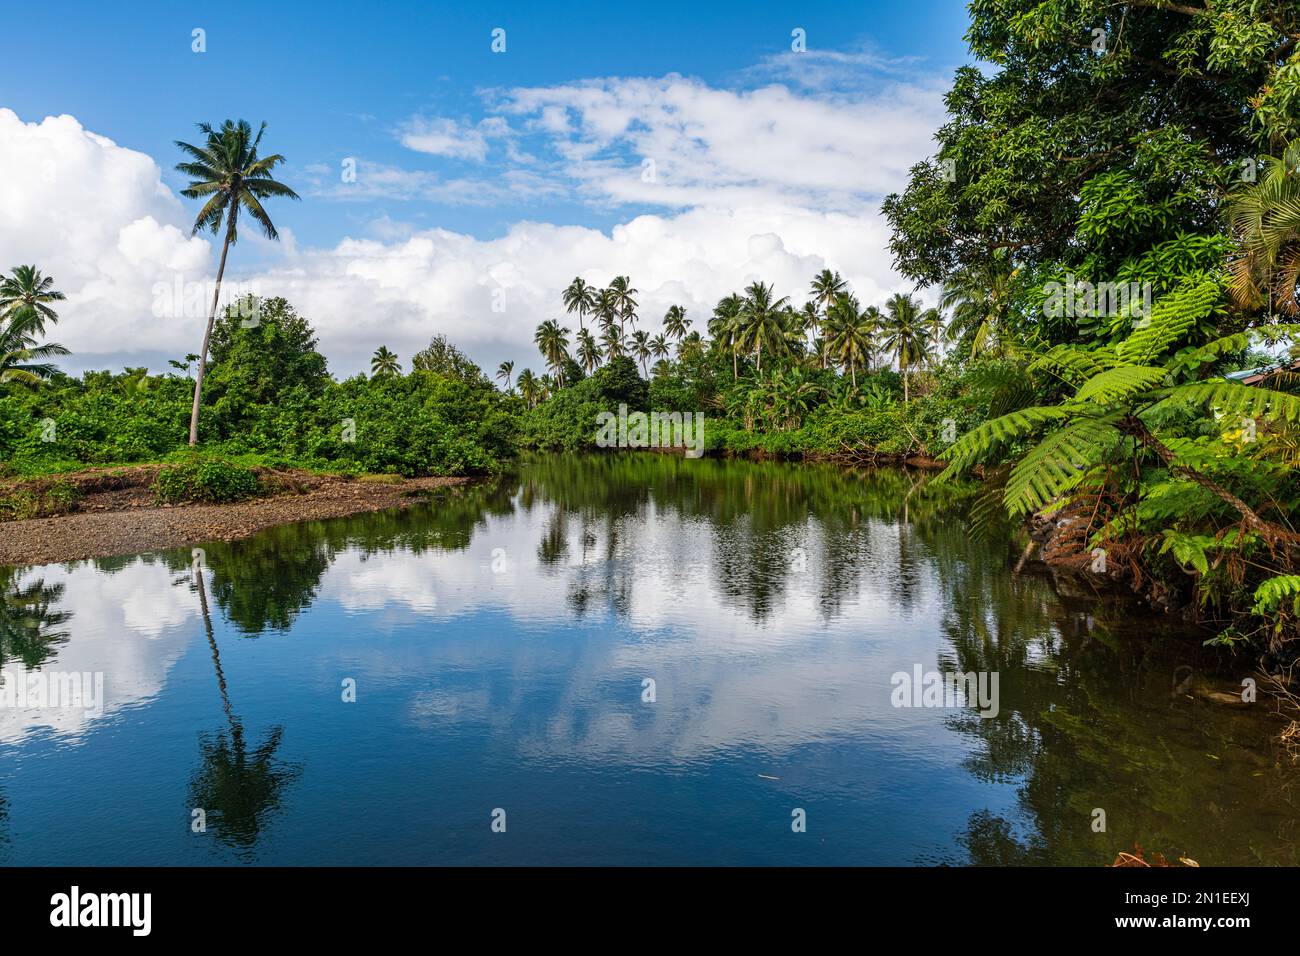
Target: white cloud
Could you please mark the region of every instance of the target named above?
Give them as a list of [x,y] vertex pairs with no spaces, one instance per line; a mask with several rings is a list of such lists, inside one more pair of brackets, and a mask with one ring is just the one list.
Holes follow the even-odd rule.
[[133,343],[143,351],[172,339],[177,332],[151,314],[153,284],[180,273],[199,281],[213,265],[208,242],[190,237],[181,201],[162,183],[160,169],[148,155],[117,146],[112,140],[85,130],[72,116],[47,117],[40,123],[23,123],[12,111],[0,108],[0,270],[22,263],[36,263],[69,298],[60,311],[66,321],[49,330],[51,337],[81,353],[121,356],[124,343]]
[[[718,298],[760,277],[801,302],[812,274],[826,266],[840,271],[866,302],[907,287],[893,273],[878,198],[905,183],[906,169],[927,152],[940,107],[935,90],[892,80],[868,93],[804,94],[776,85],[738,93],[674,75],[656,79],[615,79],[488,93],[491,116],[477,123],[414,119],[402,133],[412,147],[443,156],[480,159],[491,139],[507,145],[501,160],[464,179],[359,160],[357,183],[342,183],[329,163],[310,167],[309,195],[386,202],[372,214],[376,226],[328,247],[294,240],[291,223],[281,222],[281,244],[248,239],[260,256],[236,256],[227,278],[265,294],[286,295],[313,323],[335,374],[363,370],[373,349],[384,343],[406,359],[435,333],[445,333],[487,369],[509,357],[522,366],[539,364],[531,337],[538,322],[561,315],[560,292],[576,274],[599,284],[626,273],[638,289],[644,323],[653,328],[670,304],[683,304],[701,325]],[[68,115],[25,124],[9,110],[0,110],[0,267],[35,261],[69,297],[53,335],[75,353],[63,363],[71,370],[147,363],[157,371],[167,359],[196,350],[202,318],[157,319],[150,290],[159,282],[211,280],[213,244],[189,235],[190,213],[163,183],[157,161],[84,129]],[[608,230],[519,219],[490,239],[417,226],[390,203],[410,199],[462,205],[491,204],[518,217],[532,200],[561,198],[629,212],[630,218]],[[654,182],[642,180],[642,157],[655,160]],[[492,311],[495,290],[504,289],[505,313]]]
[[480,161],[486,158],[488,149],[488,137],[501,135],[505,125],[498,119],[486,120],[477,126],[461,123],[449,118],[433,117],[417,117],[407,122],[402,129],[400,139],[404,146],[416,151],[442,157]]

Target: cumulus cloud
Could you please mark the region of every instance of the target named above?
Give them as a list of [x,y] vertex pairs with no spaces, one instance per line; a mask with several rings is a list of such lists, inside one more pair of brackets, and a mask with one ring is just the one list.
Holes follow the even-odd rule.
[[[577,274],[596,284],[626,273],[640,291],[641,315],[652,331],[670,304],[682,304],[701,325],[718,298],[760,277],[800,302],[812,275],[825,266],[840,271],[866,302],[907,287],[893,274],[878,199],[904,183],[908,167],[926,154],[941,109],[937,89],[892,78],[865,91],[820,93],[779,84],[731,91],[674,75],[660,78],[602,79],[549,87],[484,91],[486,119],[412,118],[397,133],[406,145],[437,162],[468,160],[478,165],[467,177],[358,159],[356,182],[344,182],[332,164],[310,164],[301,185],[310,201],[355,200],[375,225],[330,246],[294,240],[291,213],[281,215],[282,243],[261,243],[251,231],[226,276],[241,289],[286,296],[312,321],[335,374],[360,372],[379,343],[407,358],[437,332],[447,335],[487,369],[510,357],[521,367],[539,363],[531,337],[540,320],[562,316],[559,293]],[[211,281],[215,243],[188,235],[191,213],[163,183],[158,161],[90,131],[67,115],[27,123],[0,109],[0,267],[36,261],[68,296],[55,337],[75,352],[63,365],[71,370],[147,363],[154,370],[198,347],[201,315],[157,316],[154,290],[159,283]],[[497,208],[501,234],[487,237],[420,227],[394,201]],[[560,200],[570,221],[584,203],[605,221],[622,210],[623,221],[606,230],[529,219],[530,203]]]

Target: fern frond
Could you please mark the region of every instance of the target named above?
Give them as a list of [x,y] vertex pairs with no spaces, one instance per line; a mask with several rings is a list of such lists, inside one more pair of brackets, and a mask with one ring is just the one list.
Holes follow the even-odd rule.
[[1246,351],[1260,343],[1272,346],[1285,339],[1300,337],[1300,324],[1291,323],[1256,327],[1211,341],[1199,346],[1182,350],[1176,355],[1171,371],[1193,370],[1200,366],[1217,360],[1226,355]]
[[1224,379],[1216,379],[1179,386],[1169,393],[1169,400],[1184,400],[1200,404],[1209,404],[1222,415],[1261,418],[1272,421],[1281,420],[1292,422],[1300,421],[1300,397],[1269,389],[1244,385]]
[[1020,409],[986,422],[960,437],[945,453],[950,465],[938,476],[941,480],[959,475],[974,463],[989,458],[1005,444],[1032,432],[1043,425],[1067,417],[1071,410],[1058,406],[1033,406],[1025,409]]
[[1038,357],[1028,368],[1029,372],[1047,371],[1058,376],[1069,384],[1076,385],[1114,365],[1114,353],[1108,349],[1087,349],[1073,345],[1057,345]]
[[1118,348],[1118,358],[1130,363],[1146,364],[1163,354],[1189,332],[1196,324],[1210,316],[1219,304],[1223,294],[1223,286],[1220,278],[1201,274],[1186,281],[1173,291],[1161,297],[1151,310],[1151,315],[1139,325]]
[[1108,419],[1078,418],[1048,435],[1015,466],[1007,482],[1003,498],[1008,512],[1012,517],[1033,512],[1077,485],[1091,466],[1102,460],[1121,435]]
[[1075,397],[1079,400],[1105,405],[1123,400],[1164,382],[1168,372],[1162,367],[1135,365],[1126,365],[1104,371],[1093,376],[1081,385]]
[[1255,591],[1254,613],[1259,614],[1273,613],[1279,610],[1285,602],[1291,601],[1293,613],[1300,615],[1300,575],[1283,575],[1264,580]]

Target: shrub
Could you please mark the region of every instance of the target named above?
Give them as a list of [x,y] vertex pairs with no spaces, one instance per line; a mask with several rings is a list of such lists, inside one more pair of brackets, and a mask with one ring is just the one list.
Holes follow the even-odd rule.
[[153,490],[159,500],[165,503],[192,502],[232,502],[255,496],[261,491],[261,484],[256,474],[250,469],[234,462],[216,458],[196,457],[181,463],[167,466],[160,470],[153,485]]

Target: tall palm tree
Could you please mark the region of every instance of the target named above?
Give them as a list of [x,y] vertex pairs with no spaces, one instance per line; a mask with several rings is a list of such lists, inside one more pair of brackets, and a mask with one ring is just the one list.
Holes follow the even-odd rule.
[[789,297],[774,299],[773,286],[757,281],[746,288],[746,293],[741,310],[741,339],[743,348],[755,351],[757,357],[756,368],[761,375],[763,345],[768,347],[769,353],[782,354],[788,350],[788,342],[786,336],[788,321],[783,314]]
[[720,300],[715,307],[708,327],[710,335],[716,345],[729,351],[733,360],[733,381],[738,380],[738,355],[741,345],[741,314],[744,300],[738,295],[733,293]]
[[847,284],[838,273],[828,269],[823,269],[811,282],[811,292],[813,304],[824,313],[837,298],[848,291]]
[[592,310],[603,332],[607,331],[617,322],[618,316],[617,295],[611,288],[597,290],[594,296],[594,304]]
[[218,129],[205,122],[197,126],[207,139],[201,147],[176,140],[176,146],[191,159],[177,165],[176,170],[191,178],[190,185],[180,193],[191,200],[207,197],[195,220],[192,236],[206,229],[216,236],[224,220],[226,229],[216,281],[198,364],[191,414],[189,445],[197,444],[199,411],[207,356],[229,249],[238,240],[237,221],[240,208],[245,209],[269,239],[278,239],[278,232],[262,205],[262,200],[275,197],[300,199],[293,190],[273,177],[274,168],[285,161],[280,153],[262,157],[257,155],[267,123],[262,123],[255,136],[248,122],[226,120]]
[[568,358],[568,331],[555,320],[546,320],[537,327],[534,340],[549,368],[553,370],[555,379],[559,387],[563,387],[564,381],[563,377],[564,363]]
[[704,341],[698,331],[692,331],[677,343],[677,357],[679,361],[695,360],[704,352]]
[[13,268],[11,275],[7,277],[0,277],[0,320],[13,320],[29,314],[32,318],[26,323],[29,333],[38,336],[44,334],[46,321],[57,325],[58,315],[48,303],[65,300],[64,294],[53,289],[53,279],[44,275],[33,265],[21,265]]
[[513,359],[502,362],[499,366],[496,375],[497,379],[505,384],[507,393],[511,389],[511,381],[514,365]]
[[600,340],[606,355],[611,361],[626,354],[626,347],[622,331],[616,326],[612,324],[603,331]]
[[380,346],[375,352],[371,361],[372,377],[396,375],[400,375],[401,367],[396,354],[392,352],[385,346]]
[[632,350],[638,360],[642,365],[644,375],[648,377],[648,370],[647,363],[652,354],[649,335],[644,329],[632,332]]
[[580,323],[580,330],[585,328],[584,319],[587,313],[593,311],[596,304],[596,289],[580,277],[575,277],[567,288],[563,291],[562,297],[568,313],[577,313]]
[[657,359],[662,359],[670,354],[670,347],[668,344],[666,334],[662,333],[650,339],[650,346],[653,354]]
[[921,317],[920,305],[911,295],[897,293],[886,302],[883,347],[897,359],[904,386],[905,404],[910,400],[909,389],[910,369],[919,364],[923,364],[929,353],[926,333]]
[[968,266],[955,273],[945,285],[939,301],[940,310],[950,310],[951,318],[945,334],[949,341],[968,343],[971,357],[986,353],[1001,357],[1009,354],[1013,347],[1008,320],[1014,279],[1019,270],[1013,263],[1007,250],[997,250],[989,259]]
[[589,375],[599,366],[603,357],[603,353],[593,334],[590,330],[582,329],[577,333],[577,350],[578,360],[585,373]]
[[942,313],[938,308],[929,308],[923,312],[920,318],[920,323],[925,333],[927,352],[925,357],[932,367],[937,367],[944,357],[941,342],[945,332],[945,325]]
[[613,303],[619,319],[620,329],[625,330],[626,323],[630,321],[634,326],[636,319],[635,310],[638,304],[634,297],[638,290],[630,286],[630,276],[616,276],[610,283],[609,288],[613,295]]
[[1270,312],[1276,308],[1293,315],[1300,312],[1300,298],[1297,294],[1297,284],[1300,279],[1300,141],[1285,148],[1282,158],[1264,157],[1263,174],[1256,183],[1245,187],[1233,194],[1227,218],[1240,247],[1229,263],[1233,298],[1248,308],[1268,307]]
[[530,369],[526,368],[519,373],[517,384],[521,396],[527,408],[532,409],[537,404],[538,396],[538,381]]
[[53,376],[57,370],[54,365],[40,360],[59,355],[70,355],[68,349],[56,343],[39,344],[33,331],[39,320],[39,314],[33,310],[25,310],[7,319],[0,320],[0,383],[13,382],[36,384]]
[[868,367],[873,346],[874,324],[872,316],[867,312],[859,312],[857,305],[850,295],[840,294],[827,309],[825,323],[826,340],[825,349],[841,367],[847,367],[850,373],[852,385],[856,390],[856,368],[861,364]]
[[678,340],[685,336],[688,328],[692,323],[691,319],[686,318],[686,309],[678,305],[673,305],[667,311],[664,322],[664,333]]

